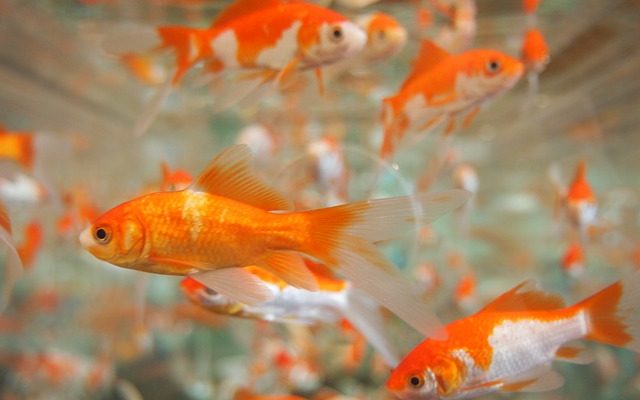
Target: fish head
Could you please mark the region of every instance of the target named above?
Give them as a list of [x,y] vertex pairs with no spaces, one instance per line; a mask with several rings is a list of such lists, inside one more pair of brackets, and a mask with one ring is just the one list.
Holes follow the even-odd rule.
[[403,48],[407,40],[407,31],[395,18],[383,13],[377,12],[363,17],[357,20],[358,25],[364,29],[367,33],[367,41],[364,53],[367,60],[372,62],[381,61],[394,56]]
[[459,349],[451,352],[446,341],[427,339],[407,355],[392,372],[386,384],[388,391],[401,400],[434,400],[453,397],[459,390],[463,382],[465,366],[463,361],[469,357],[467,353]]
[[301,28],[299,35],[303,43],[301,47],[302,59],[302,64],[307,68],[311,68],[333,63],[349,57],[361,51],[365,46],[367,39],[366,33],[355,24],[342,16],[329,10],[324,10],[328,13],[314,13],[310,14],[309,19]]
[[145,229],[142,220],[138,218],[134,210],[129,210],[126,203],[120,206],[108,211],[99,217],[79,235],[79,241],[84,248],[97,258],[122,267],[131,267],[141,261],[145,246]]
[[504,53],[493,50],[480,49],[467,52],[460,58],[461,64],[461,69],[456,82],[457,93],[467,100],[474,101],[480,101],[484,99],[490,98],[502,93],[514,86],[523,74],[524,66],[521,61]]
[[423,369],[416,369],[406,370],[399,367],[394,370],[387,382],[387,390],[396,397],[402,400],[434,400],[438,399],[438,386],[437,379],[433,371],[429,368]]

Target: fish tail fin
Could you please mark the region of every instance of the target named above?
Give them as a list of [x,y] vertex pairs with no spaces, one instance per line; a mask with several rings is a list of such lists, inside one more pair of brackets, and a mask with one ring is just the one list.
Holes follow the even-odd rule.
[[432,221],[439,216],[460,206],[468,199],[470,193],[460,190],[452,190],[447,192],[362,201],[338,206],[303,212],[308,218],[309,239],[298,250],[317,258],[346,278],[356,287],[362,290],[416,329],[426,335],[437,333],[440,328],[439,321],[415,285],[402,277],[380,251],[373,244],[393,238],[403,226],[403,222],[422,221]]
[[379,305],[364,293],[352,287],[347,293],[347,299],[343,313],[345,317],[366,339],[381,356],[390,367],[396,367],[400,359],[394,346],[385,332],[384,323]]
[[3,242],[7,248],[7,258],[4,263],[4,270],[2,274],[2,288],[0,294],[0,312],[4,310],[10,299],[12,289],[16,281],[22,275],[22,263],[15,246],[12,236],[11,223],[5,206],[0,201],[0,242]]
[[588,332],[586,338],[595,341],[640,352],[640,272],[634,272],[629,277],[616,282],[577,304],[574,307],[585,311],[588,324]]
[[172,80],[173,85],[177,85],[182,78],[191,67],[202,57],[203,43],[203,30],[178,26],[164,26],[157,29],[158,35],[160,36],[161,42],[159,49],[174,49],[176,57],[176,71]]

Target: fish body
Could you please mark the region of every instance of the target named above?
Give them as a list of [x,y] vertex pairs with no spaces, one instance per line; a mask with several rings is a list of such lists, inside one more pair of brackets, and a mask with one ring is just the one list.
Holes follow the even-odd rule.
[[410,352],[394,371],[387,382],[387,388],[400,399],[455,399],[472,398],[493,392],[541,391],[552,390],[562,385],[562,378],[550,368],[554,359],[583,364],[590,361],[580,346],[569,343],[582,338],[640,351],[640,321],[638,317],[640,273],[635,273],[629,278],[615,283],[573,306],[565,307],[561,298],[540,291],[528,282],[521,284],[499,297],[478,313],[446,326],[447,340],[427,339]]
[[176,192],[161,192],[144,195],[115,207],[96,219],[80,236],[81,244],[96,257],[122,267],[161,274],[191,275],[210,288],[235,300],[247,304],[257,304],[273,299],[274,294],[263,281],[242,267],[254,265],[264,269],[293,286],[313,291],[319,289],[317,280],[304,264],[302,255],[318,259],[419,330],[433,331],[437,321],[424,301],[417,298],[411,289],[412,285],[399,276],[373,243],[390,238],[399,223],[421,217],[428,220],[465,202],[469,194],[461,191],[358,202],[328,208],[297,212],[290,211],[291,205],[282,195],[258,179],[251,167],[251,154],[245,145],[236,145],[219,154],[191,188]]
[[430,41],[424,40],[421,46],[420,53],[414,62],[412,71],[396,94],[383,100],[382,120],[385,128],[380,157],[389,158],[394,151],[397,144],[407,131],[414,130],[419,132],[431,129],[441,122],[448,121],[446,133],[451,133],[455,127],[455,117],[466,116],[463,125],[468,125],[482,104],[511,88],[521,77],[523,70],[523,64],[518,60],[498,51],[485,49],[472,50],[456,55],[451,55]]
[[362,49],[366,40],[365,34],[354,24],[338,13],[322,7],[296,0],[238,0],[221,12],[209,29],[195,29],[178,26],[167,26],[158,28],[158,33],[162,41],[161,48],[171,48],[175,50],[177,59],[177,71],[173,78],[175,85],[191,67],[200,62],[204,62],[209,72],[218,73],[229,68],[261,69],[267,71],[275,71],[274,77],[279,74],[287,74],[297,69],[315,68],[338,61]]

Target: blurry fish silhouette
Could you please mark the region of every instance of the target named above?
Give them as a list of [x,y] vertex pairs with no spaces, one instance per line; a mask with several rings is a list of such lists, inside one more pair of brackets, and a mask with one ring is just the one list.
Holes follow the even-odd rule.
[[521,58],[527,71],[527,77],[530,89],[530,93],[535,94],[538,90],[538,82],[539,76],[544,70],[550,59],[549,50],[543,35],[540,30],[536,28],[532,28],[527,31],[523,39],[521,54]]
[[7,160],[15,162],[22,166],[26,171],[32,171],[34,160],[34,138],[32,133],[26,132],[9,131],[0,125],[0,160]]
[[387,382],[387,389],[402,400],[472,398],[494,392],[546,391],[555,389],[563,385],[563,378],[551,369],[553,361],[560,360],[575,363],[586,363],[591,361],[582,347],[570,342],[585,339],[620,347],[640,352],[640,290],[640,272],[634,272],[628,278],[615,283],[573,306],[565,307],[560,297],[540,291],[529,281],[519,285],[497,298],[478,313],[450,324],[446,326],[447,340],[427,339],[410,352],[393,372]]
[[455,121],[457,117],[464,115],[463,126],[467,126],[478,112],[481,105],[512,87],[522,75],[523,67],[520,61],[496,50],[472,50],[456,55],[451,55],[426,39],[422,43],[418,57],[414,61],[412,70],[397,93],[383,101],[382,119],[384,126],[384,137],[380,152],[381,157],[385,159],[391,158],[397,145],[408,131],[414,130],[418,132],[430,130],[440,123],[447,120],[446,134],[452,133],[455,128]]
[[360,55],[366,62],[376,62],[385,60],[394,56],[403,48],[407,40],[407,31],[398,21],[390,15],[378,11],[363,15],[355,19],[355,23],[363,29],[367,35],[367,41],[365,46]]
[[576,242],[567,247],[562,260],[562,266],[564,271],[570,276],[574,278],[578,277],[583,274],[585,269],[584,260],[584,253],[581,245]]
[[44,186],[36,180],[28,175],[18,172],[12,178],[7,178],[0,176],[0,197],[4,199],[8,202],[29,203],[38,203],[43,201],[47,198],[48,192]]
[[28,224],[25,229],[25,237],[23,242],[17,247],[17,251],[25,269],[28,269],[32,267],[42,246],[43,238],[43,234],[42,225],[38,222],[33,221]]
[[185,189],[193,183],[193,177],[187,171],[179,169],[173,170],[170,169],[167,163],[163,162],[161,165],[162,177],[162,182],[160,187],[160,191],[179,191]]
[[305,264],[316,279],[318,286],[318,291],[309,291],[293,287],[269,273],[257,267],[246,267],[248,271],[263,281],[273,293],[273,299],[263,303],[254,305],[246,305],[232,300],[208,288],[193,278],[187,277],[180,284],[183,293],[194,303],[209,310],[220,314],[262,320],[306,324],[312,324],[321,322],[335,324],[344,318],[356,327],[383,357],[389,366],[397,365],[399,358],[390,341],[385,335],[382,317],[377,303],[363,293],[356,290],[346,281],[336,278],[326,266],[304,259]]
[[[241,69],[250,70],[242,79],[249,92],[266,81],[285,82],[293,74],[300,70],[315,69],[322,92],[321,72],[320,67],[348,57],[361,50],[367,40],[364,32],[343,16],[331,10],[299,0],[237,0],[220,13],[209,28],[201,29],[178,26],[163,26],[156,29],[161,41],[160,49],[170,49],[176,53],[176,70],[171,79],[172,86],[177,85],[188,71],[198,64],[204,64],[204,70],[215,76],[229,69]],[[140,135],[147,129],[170,91],[170,86],[165,86],[151,103],[151,108],[140,117],[135,132]],[[245,92],[237,87],[236,93]]]
[[145,195],[119,205],[99,217],[80,236],[81,244],[97,258],[122,267],[160,274],[190,275],[212,289],[236,301],[251,305],[273,300],[273,293],[263,281],[241,267],[255,265],[268,271],[294,287],[317,290],[318,282],[302,261],[301,253],[318,259],[420,331],[434,332],[438,325],[437,319],[426,302],[413,294],[411,283],[402,278],[384,256],[373,244],[396,236],[401,224],[415,220],[432,221],[440,215],[458,207],[468,199],[468,192],[456,190],[441,193],[363,201],[327,208],[292,213],[289,201],[257,178],[251,167],[251,153],[245,145],[235,145],[219,154],[190,188],[177,192],[162,192]]

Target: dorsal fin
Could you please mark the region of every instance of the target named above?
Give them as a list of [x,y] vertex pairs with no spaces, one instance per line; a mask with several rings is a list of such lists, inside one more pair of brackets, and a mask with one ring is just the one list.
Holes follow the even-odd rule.
[[301,3],[301,0],[237,0],[229,5],[218,14],[212,23],[210,27],[215,28],[220,27],[230,22],[254,13],[260,11],[283,4],[297,3]]
[[408,85],[408,83],[414,80],[425,72],[429,70],[450,56],[450,54],[445,50],[436,45],[433,41],[426,39],[422,41],[417,57],[413,61],[410,73],[403,83],[403,88]]
[[198,179],[192,189],[193,190],[206,192],[235,200],[250,205],[267,210],[288,210],[292,209],[291,203],[281,194],[260,180],[255,174],[252,167],[252,154],[247,145],[235,145],[224,150],[216,156]]
[[480,312],[514,311],[545,310],[550,310],[562,308],[565,306],[564,300],[557,295],[547,293],[539,289],[534,280],[527,280],[501,295],[483,308]]

